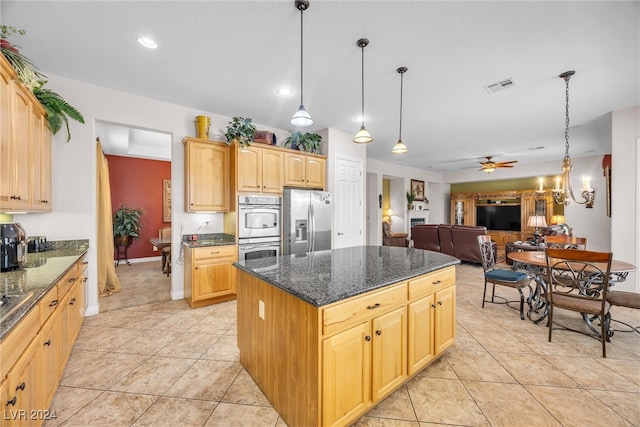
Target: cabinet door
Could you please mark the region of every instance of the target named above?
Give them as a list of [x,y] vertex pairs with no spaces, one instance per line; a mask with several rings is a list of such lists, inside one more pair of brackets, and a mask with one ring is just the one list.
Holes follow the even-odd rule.
[[407,320],[406,309],[403,307],[373,319],[372,324],[373,335],[372,356],[372,400],[376,401],[389,393],[405,380],[407,373],[407,359],[406,355],[407,343]]
[[46,117],[34,108],[32,116],[33,144],[33,150],[32,155],[33,161],[32,166],[33,186],[33,196],[31,210],[36,211],[51,211],[51,133],[49,130]]
[[3,379],[0,382],[0,401],[1,405],[0,409],[2,410],[2,416],[0,416],[0,427],[4,427],[7,425],[8,417],[7,417],[9,409],[13,406],[8,403],[10,398],[8,394],[8,382]]
[[238,186],[237,191],[260,192],[262,185],[262,149],[252,146],[242,148],[238,148],[238,169],[237,178]]
[[[69,292],[70,296],[69,303],[69,336],[70,344],[72,345],[76,338],[80,330],[84,315],[84,295],[83,291],[85,284],[85,280],[78,280]],[[84,279],[81,276],[80,279]]]
[[305,156],[294,153],[285,153],[284,158],[284,185],[287,186],[304,187],[306,176]]
[[11,131],[11,99],[12,85],[10,72],[6,67],[9,65],[4,61],[0,61],[0,209],[11,209],[12,205],[13,182],[14,180],[13,174],[14,168],[11,156],[11,145],[12,140]]
[[8,390],[9,398],[3,416],[7,418],[7,426],[31,426],[38,423],[30,419],[31,411],[39,408],[38,403],[38,388],[37,384],[38,376],[39,348],[37,339],[33,339],[27,348],[14,365],[7,378],[8,382]]
[[41,358],[39,381],[39,388],[41,392],[41,397],[40,408],[48,408],[58,384],[62,370],[60,369],[59,356],[60,333],[58,313],[56,311],[48,320],[42,328],[39,334],[39,343],[42,353]]
[[326,426],[335,425],[344,425],[346,420],[350,420],[370,406],[371,397],[371,331],[370,322],[366,322],[323,340],[323,356],[322,377],[323,381],[322,404],[322,425]]
[[31,142],[31,102],[24,92],[22,88],[18,83],[14,81],[12,86],[13,90],[12,95],[12,116],[13,130],[12,128],[13,142],[12,148],[14,154],[11,156],[15,162],[13,166],[15,170],[14,176],[15,178],[14,184],[13,205],[13,209],[20,209],[29,210],[31,206],[31,197],[30,188],[32,181],[30,175],[30,171],[34,161],[30,158]]
[[435,340],[435,354],[438,355],[453,344],[455,336],[455,285],[440,291],[435,294],[435,318],[434,322],[435,328],[434,336]]
[[186,212],[205,211],[225,212],[229,211],[229,149],[226,144],[211,142],[203,142],[188,140],[186,144],[185,163],[185,208]]
[[279,151],[264,149],[262,155],[262,192],[267,193],[282,193],[283,189],[283,153]]
[[70,355],[73,342],[72,337],[72,333],[70,329],[70,293],[67,293],[60,302],[58,308],[58,313],[60,325],[60,335],[59,358],[61,372],[64,368]]
[[305,161],[306,171],[306,177],[305,186],[314,188],[325,189],[325,159],[313,157],[306,157]]
[[209,258],[194,262],[194,271],[192,275],[192,297],[194,301],[202,300],[235,293],[234,267],[232,266],[233,258]]
[[435,357],[434,334],[434,315],[435,307],[433,294],[408,304],[408,374],[411,375],[419,370],[430,362]]

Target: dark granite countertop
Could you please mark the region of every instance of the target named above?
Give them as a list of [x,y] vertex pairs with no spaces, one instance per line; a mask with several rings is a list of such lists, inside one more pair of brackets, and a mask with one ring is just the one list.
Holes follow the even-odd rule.
[[418,249],[387,246],[358,246],[310,253],[301,256],[289,255],[276,258],[274,263],[274,257],[253,260],[234,262],[234,266],[253,275],[302,299],[317,307],[323,306],[449,266],[461,263],[459,259],[445,254]]
[[28,253],[25,265],[17,270],[0,273],[0,295],[7,295],[12,302],[20,301],[19,307],[14,310],[12,304],[8,304],[0,316],[7,316],[0,321],[0,341],[18,323],[31,308],[35,306],[46,293],[69,269],[77,260],[87,252],[88,246],[88,240],[75,240],[73,241],[50,242],[52,249],[44,252]]
[[197,234],[197,240],[188,240],[189,236],[190,237],[194,235],[182,235],[182,243],[187,246],[191,248],[228,245],[236,245],[236,240],[234,235],[227,234],[223,233],[212,233],[210,234]]

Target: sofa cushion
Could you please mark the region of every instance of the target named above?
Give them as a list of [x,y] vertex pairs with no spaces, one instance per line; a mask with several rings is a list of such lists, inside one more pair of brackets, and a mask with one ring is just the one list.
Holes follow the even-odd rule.
[[440,243],[438,235],[438,224],[420,224],[412,227],[411,232],[415,248],[441,252]]
[[482,263],[482,259],[477,239],[477,235],[486,235],[486,227],[482,226],[474,226],[452,225],[452,236],[454,244],[454,256],[463,261],[478,263]]
[[454,246],[452,234],[451,229],[452,231],[452,226],[448,224],[438,224],[438,235],[440,243],[440,250],[441,252],[449,255],[454,256]]

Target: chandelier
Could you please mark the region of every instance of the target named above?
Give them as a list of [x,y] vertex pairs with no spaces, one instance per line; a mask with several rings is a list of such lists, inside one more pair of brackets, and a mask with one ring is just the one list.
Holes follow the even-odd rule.
[[571,186],[570,175],[572,168],[572,163],[569,154],[569,81],[571,77],[576,71],[570,70],[559,75],[560,78],[564,79],[566,86],[565,94],[566,96],[566,106],[565,110],[566,114],[565,127],[565,154],[562,168],[563,174],[555,177],[555,186],[552,192],[555,203],[568,206],[571,200],[578,204],[584,204],[586,208],[592,208],[595,196],[595,190],[591,187],[590,178],[583,175],[582,182],[581,195],[584,201],[578,201],[575,196]]

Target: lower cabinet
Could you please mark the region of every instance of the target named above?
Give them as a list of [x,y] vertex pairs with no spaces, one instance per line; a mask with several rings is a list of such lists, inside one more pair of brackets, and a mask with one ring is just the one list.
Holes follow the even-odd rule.
[[40,426],[46,419],[53,418],[56,409],[48,410],[81,325],[84,317],[84,288],[86,280],[85,263],[80,261],[73,266],[66,273],[4,338],[0,343],[0,352],[2,377],[0,377],[0,396],[2,404],[2,412],[0,427],[29,426]]
[[406,309],[402,307],[366,322],[324,340],[323,345],[323,384],[325,388],[323,407],[325,424],[340,424],[353,418],[376,401],[387,395],[407,377],[405,350],[407,337],[406,326]]
[[[241,363],[288,425],[306,425],[339,426],[351,424],[433,361],[455,341],[455,267],[451,266],[322,307],[316,307],[244,271],[238,272],[238,342]],[[299,405],[300,400],[309,404]]]
[[185,245],[184,292],[185,298],[191,308],[200,307],[236,298],[236,270],[231,264],[237,260],[237,246],[232,245],[214,246],[194,248]]

